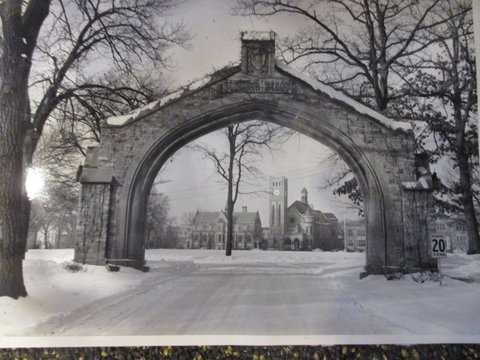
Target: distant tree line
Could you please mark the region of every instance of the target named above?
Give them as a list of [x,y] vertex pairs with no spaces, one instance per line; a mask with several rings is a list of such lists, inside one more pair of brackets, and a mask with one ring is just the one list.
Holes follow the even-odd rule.
[[163,248],[176,248],[178,244],[178,233],[174,224],[174,220],[169,216],[170,204],[168,196],[164,194],[152,191],[149,197],[147,208],[146,235],[146,248],[150,249]]

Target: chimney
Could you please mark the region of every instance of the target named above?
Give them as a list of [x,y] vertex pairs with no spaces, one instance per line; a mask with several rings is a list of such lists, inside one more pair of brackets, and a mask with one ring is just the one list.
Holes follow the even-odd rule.
[[242,212],[246,213],[247,211],[247,206],[242,206]]

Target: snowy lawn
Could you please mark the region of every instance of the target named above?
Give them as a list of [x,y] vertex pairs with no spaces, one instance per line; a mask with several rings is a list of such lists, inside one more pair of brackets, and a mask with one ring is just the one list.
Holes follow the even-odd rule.
[[125,268],[119,273],[107,272],[103,266],[85,266],[83,271],[72,273],[64,269],[64,263],[73,260],[73,249],[61,250],[29,250],[24,261],[24,277],[29,297],[14,300],[4,297],[0,297],[0,335],[14,332],[20,329],[32,326],[47,319],[51,316],[70,312],[74,309],[96,300],[119,292],[127,288],[132,288],[139,284],[142,280],[137,271]]
[[[147,273],[125,268],[116,273],[107,272],[103,266],[85,266],[83,271],[73,273],[66,270],[63,263],[72,259],[74,250],[30,250],[27,254],[24,267],[28,297],[20,300],[0,298],[0,335],[90,335],[195,334],[474,334],[480,334],[480,326],[477,315],[480,308],[480,255],[453,254],[442,260],[441,269],[447,274],[441,287],[436,281],[416,282],[408,275],[399,280],[388,281],[382,276],[371,276],[360,280],[358,275],[363,269],[365,253],[324,252],[234,251],[233,257],[226,258],[223,251],[207,250],[148,250],[146,258],[151,271]],[[450,277],[468,280],[461,281]]]

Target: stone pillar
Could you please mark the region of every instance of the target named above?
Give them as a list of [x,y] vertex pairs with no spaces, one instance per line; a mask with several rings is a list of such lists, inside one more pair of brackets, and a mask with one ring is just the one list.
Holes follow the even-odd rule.
[[106,258],[108,243],[108,235],[110,219],[110,213],[113,177],[111,168],[99,168],[94,165],[91,157],[87,156],[84,166],[79,168],[78,180],[81,184],[81,189],[78,220],[76,228],[75,255],[74,257],[76,262],[98,265],[104,265],[106,262]]
[[418,175],[419,179],[414,182],[402,182],[402,210],[403,232],[403,267],[409,272],[424,270],[437,270],[437,261],[430,255],[430,244],[429,225],[432,221],[432,208],[433,198],[432,194],[433,188],[432,179],[428,168],[424,167],[417,167]]

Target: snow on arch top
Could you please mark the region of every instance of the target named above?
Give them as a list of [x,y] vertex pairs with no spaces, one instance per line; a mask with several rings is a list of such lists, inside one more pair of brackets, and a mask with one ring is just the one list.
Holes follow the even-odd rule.
[[276,67],[285,73],[307,84],[315,90],[324,94],[331,98],[347,105],[359,113],[366,115],[388,128],[395,130],[409,131],[413,128],[410,123],[403,121],[399,121],[389,118],[375,110],[357,101],[345,94],[337,90],[330,86],[324,84],[319,81],[304,75],[289,66],[288,66],[276,60]]
[[242,31],[241,34],[241,40],[250,41],[274,41],[275,39],[276,33],[273,31]]
[[207,85],[213,78],[209,75],[206,76],[193,82],[172,92],[158,99],[138,108],[131,112],[123,115],[113,116],[106,119],[107,125],[112,126],[122,126],[148,114],[180,98],[186,94],[201,88]]
[[[312,89],[321,93],[352,108],[357,112],[368,116],[387,128],[394,130],[411,131],[412,127],[410,123],[403,121],[397,121],[386,116],[359,102],[330,86],[323,84],[317,80],[311,78],[276,60],[276,67],[282,72],[309,85]],[[144,116],[182,97],[211,84],[215,76],[215,72],[180,88],[161,98],[143,106],[127,114],[107,118],[106,123],[110,126],[123,126]],[[267,36],[275,36],[275,33],[270,32],[243,32],[242,36],[247,33],[249,38],[260,37]],[[238,62],[229,65],[223,69],[239,67],[240,63]]]

